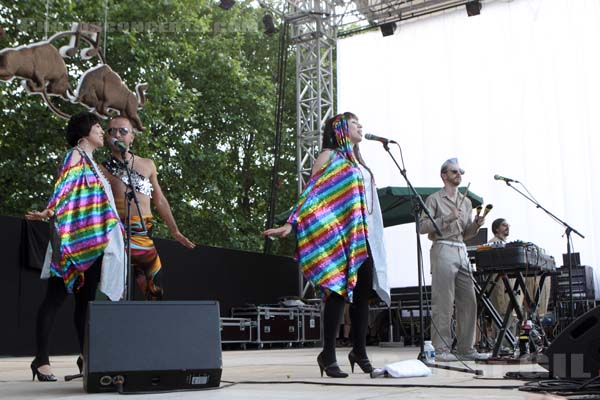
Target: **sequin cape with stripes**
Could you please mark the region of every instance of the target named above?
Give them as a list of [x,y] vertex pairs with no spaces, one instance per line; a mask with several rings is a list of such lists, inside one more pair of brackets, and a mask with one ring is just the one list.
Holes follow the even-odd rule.
[[351,164],[339,151],[334,151],[327,163],[309,180],[287,222],[295,226],[297,241],[296,258],[305,276],[327,294],[332,290],[352,302],[353,290],[356,284],[358,267],[368,258],[366,241],[367,235],[367,227],[365,215],[365,197],[362,176],[359,169]]
[[[104,251],[109,241],[109,232],[120,223],[118,216],[111,206],[109,199],[99,178],[96,174],[93,166],[83,151],[73,148],[67,153],[59,171],[53,194],[46,208],[54,211],[51,234],[53,255],[50,267],[50,274],[63,279],[67,290],[70,294],[84,284],[83,272],[89,268]],[[80,161],[71,166],[71,159],[77,150],[81,156]]]

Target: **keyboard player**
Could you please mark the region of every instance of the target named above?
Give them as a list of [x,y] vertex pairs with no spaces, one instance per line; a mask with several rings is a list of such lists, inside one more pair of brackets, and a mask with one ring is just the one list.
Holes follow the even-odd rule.
[[[506,245],[508,237],[510,233],[510,226],[507,220],[503,218],[499,218],[493,221],[491,229],[494,236],[488,243],[493,246],[503,247]],[[509,297],[504,286],[499,279],[490,294],[490,300],[497,311],[503,316],[509,304]],[[547,313],[547,310],[551,287],[550,282],[547,280],[545,284],[538,303],[537,313],[540,317]],[[524,278],[527,289],[531,296],[535,296],[536,290],[540,283],[541,276],[532,276]],[[512,332],[516,332],[516,313],[513,311],[508,327]],[[519,305],[523,305],[523,293],[519,292],[515,296]],[[499,330],[495,325],[493,328],[495,338]],[[515,279],[509,279],[511,287],[514,287]],[[502,346],[509,346],[505,339]],[[527,311],[527,304],[523,309]],[[496,277],[492,277],[493,282]]]
[[[496,282],[489,296],[491,302],[498,313],[502,316],[504,316],[509,305],[510,300],[503,283],[500,279],[496,279],[498,274],[493,275],[491,282]],[[507,241],[510,231],[510,226],[507,220],[503,218],[498,218],[492,222],[491,230],[494,235],[495,236],[487,243],[493,246],[504,247]],[[507,328],[514,333],[516,329],[516,313],[513,311],[510,317],[510,321]],[[492,326],[494,339],[498,338],[499,329],[494,323]],[[523,296],[521,292],[516,294],[517,303],[521,304]],[[502,347],[512,347],[505,337],[502,344]],[[511,278],[509,281],[511,287],[514,287],[515,279]]]

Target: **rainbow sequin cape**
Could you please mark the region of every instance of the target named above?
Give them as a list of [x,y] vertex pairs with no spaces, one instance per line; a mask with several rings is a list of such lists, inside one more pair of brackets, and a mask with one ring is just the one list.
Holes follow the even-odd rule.
[[[109,233],[119,222],[118,216],[111,206],[108,197],[91,161],[84,152],[74,147],[67,153],[59,171],[52,196],[46,208],[54,211],[51,234],[53,255],[50,267],[50,275],[62,278],[69,294],[83,286],[84,280],[83,274],[96,260],[103,253],[109,242]],[[76,151],[80,151],[81,159],[76,165],[71,165],[72,158]]]
[[334,151],[328,162],[308,182],[287,222],[295,226],[297,240],[296,257],[305,277],[311,281],[327,295],[330,291],[334,291],[350,301],[356,284],[358,267],[368,258],[366,241],[367,235],[367,226],[365,216],[365,197],[362,176],[359,169],[350,162],[338,151]]

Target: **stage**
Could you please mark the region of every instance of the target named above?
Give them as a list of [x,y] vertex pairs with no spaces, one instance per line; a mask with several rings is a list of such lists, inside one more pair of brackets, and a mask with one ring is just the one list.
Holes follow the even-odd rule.
[[[428,377],[396,379],[392,378],[381,378],[371,379],[368,374],[356,373],[344,379],[321,378],[316,360],[320,347],[258,350],[229,350],[223,352],[223,373],[220,389],[200,391],[160,393],[152,394],[152,399],[261,399],[342,399],[347,400],[372,398],[379,399],[533,399],[542,397],[515,389],[526,382],[502,379],[505,373],[511,371],[545,371],[536,364],[489,365],[467,362],[471,368],[484,370],[484,375],[480,377],[470,374],[437,369],[433,369],[433,375]],[[0,399],[106,399],[118,397],[117,393],[87,395],[83,390],[82,379],[65,383],[62,376],[76,373],[76,355],[52,357],[54,372],[59,378],[59,382],[32,382],[29,365],[32,358],[0,358]],[[374,366],[415,358],[419,349],[415,347],[391,348],[370,347],[368,351]],[[350,367],[346,356],[350,348],[339,348],[337,353],[341,368],[350,374]],[[460,363],[453,362],[446,365],[461,367]],[[140,395],[144,398],[150,395]]]

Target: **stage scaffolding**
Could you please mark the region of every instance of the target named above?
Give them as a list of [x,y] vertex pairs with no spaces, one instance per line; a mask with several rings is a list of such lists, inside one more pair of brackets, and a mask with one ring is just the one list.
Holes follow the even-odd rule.
[[[333,74],[334,56],[337,38],[350,35],[367,30],[376,29],[383,24],[398,24],[402,21],[419,19],[456,9],[474,0],[286,0],[284,18],[291,28],[290,43],[295,46],[296,60],[297,157],[298,191],[302,190],[309,178],[313,164],[320,150],[321,140],[321,129],[325,121],[335,114],[335,78]],[[495,0],[480,1],[484,4]]]
[[336,29],[333,22],[333,16],[334,6],[332,0],[300,0],[295,2],[290,2],[290,13],[285,17],[291,26],[291,42],[296,48],[296,81],[297,85],[296,98],[297,124],[297,155],[298,189],[300,193],[309,178],[314,161],[318,155],[321,143],[321,128],[325,121],[334,114],[334,93],[333,58],[336,43]]

